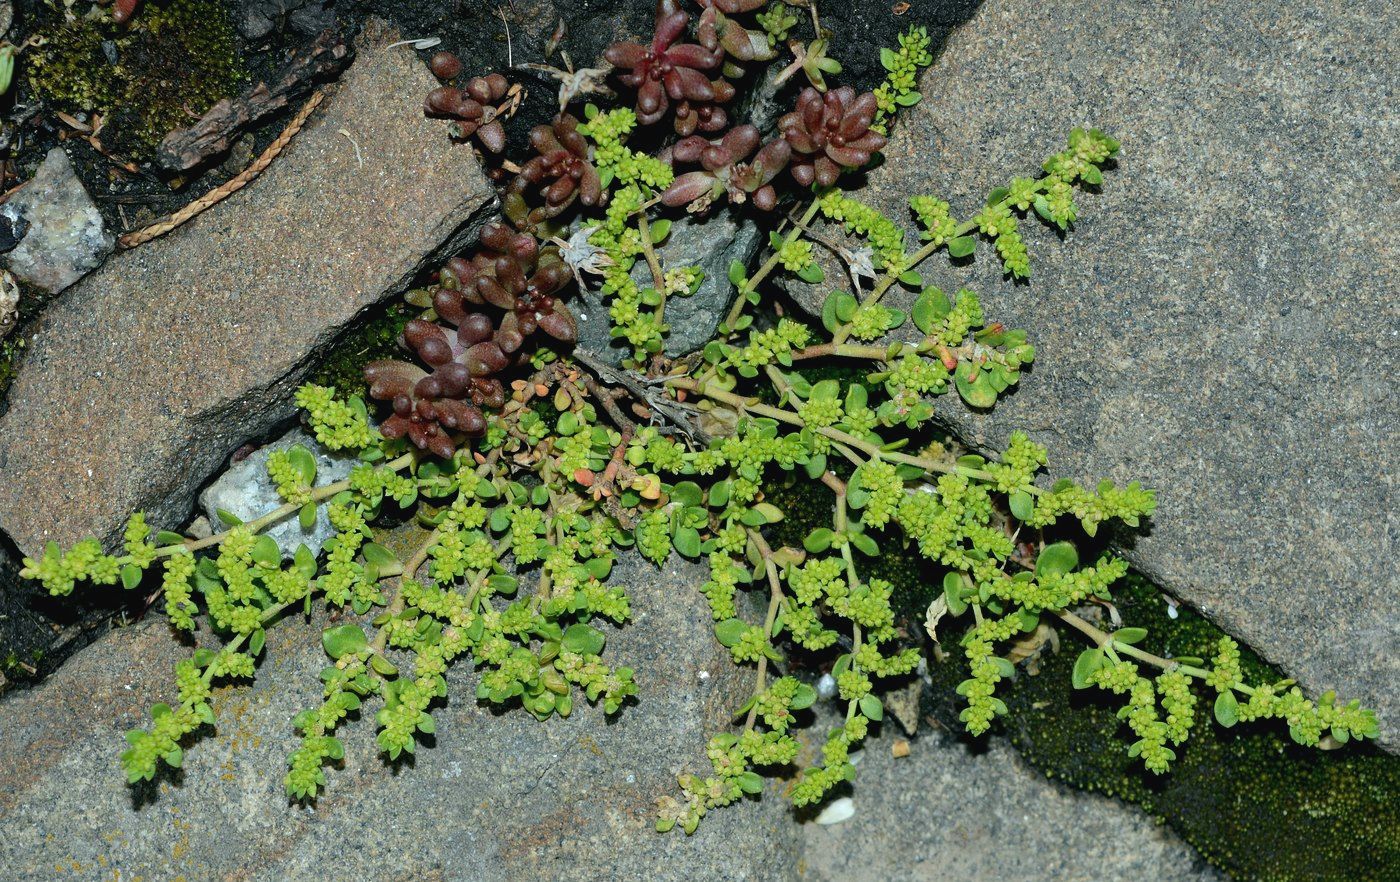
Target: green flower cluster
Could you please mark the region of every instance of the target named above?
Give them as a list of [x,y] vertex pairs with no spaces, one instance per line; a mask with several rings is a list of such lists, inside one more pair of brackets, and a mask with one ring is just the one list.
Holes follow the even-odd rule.
[[317,581],[329,604],[341,607],[353,602],[357,612],[362,614],[368,610],[378,592],[373,583],[368,580],[365,568],[356,561],[369,533],[369,528],[360,504],[347,501],[330,505],[327,510],[330,521],[337,533],[323,545],[328,553],[323,575]]
[[636,529],[637,548],[644,557],[656,563],[662,563],[670,554],[672,547],[670,520],[665,510],[654,510],[644,515],[638,522]]
[[360,505],[369,509],[377,509],[385,498],[391,499],[398,507],[409,508],[416,500],[421,482],[391,469],[362,464],[352,468],[347,480]]
[[863,492],[860,498],[863,510],[861,521],[866,527],[877,529],[886,525],[896,513],[905,494],[905,485],[896,466],[877,457],[870,460],[857,469],[858,478],[853,476],[852,481]]
[[315,460],[307,449],[300,445],[295,445],[290,448],[276,450],[269,454],[266,464],[267,471],[279,494],[286,502],[300,506],[310,501],[316,468]]
[[856,772],[850,757],[850,750],[863,741],[868,732],[869,719],[858,712],[846,721],[844,725],[831,731],[822,749],[823,765],[803,769],[797,784],[792,788],[791,798],[795,806],[801,807],[821,802],[839,784],[854,780]]
[[379,444],[382,439],[378,432],[369,425],[367,408],[359,397],[352,397],[344,401],[336,399],[334,388],[307,383],[298,389],[295,397],[296,405],[306,411],[309,424],[318,442],[328,449],[335,451],[359,451]]
[[909,203],[922,228],[921,239],[932,244],[936,247],[945,243],[956,235],[957,221],[951,216],[949,203],[929,195],[918,195],[910,198]]
[[1150,516],[1156,509],[1155,491],[1143,488],[1136,480],[1121,488],[1109,480],[1100,481],[1093,492],[1068,479],[1062,479],[1054,484],[1049,492],[1035,497],[1034,510],[1025,520],[1029,526],[1042,527],[1054,523],[1063,514],[1071,514],[1078,518],[1087,535],[1094,536],[1100,524],[1111,519],[1116,519],[1131,527],[1137,527],[1143,517]]
[[567,681],[582,688],[590,701],[602,701],[605,713],[614,714],[618,712],[627,699],[637,695],[632,669],[627,667],[608,668],[597,654],[581,655],[564,651],[560,656],[557,667]]
[[130,516],[123,535],[123,545],[130,559],[130,565],[144,572],[157,558],[157,545],[150,540],[152,529],[146,524],[144,513],[136,512]]
[[771,364],[791,364],[791,352],[805,346],[812,339],[808,326],[784,317],[774,327],[752,331],[746,344],[742,348],[720,343],[707,348],[707,358],[713,351],[716,361],[722,360],[722,365],[735,368],[742,377],[756,377],[761,367]]
[[161,761],[173,768],[180,768],[183,762],[183,751],[180,745],[180,740],[206,722],[212,722],[212,711],[207,721],[192,708],[183,706],[173,709],[168,704],[158,703],[151,708],[152,726],[150,730],[132,730],[125,735],[130,747],[121,754],[121,762],[130,783],[153,779]]
[[1121,143],[1097,129],[1074,128],[1069,135],[1067,149],[1048,158],[1043,165],[1044,170],[1050,175],[1068,184],[1080,180],[1095,185],[1102,182],[1101,167],[1118,152]]
[[[120,580],[127,589],[136,588],[142,574],[158,557],[157,546],[149,540],[151,532],[143,513],[135,512],[129,518],[123,534],[123,545],[127,555],[120,557],[106,554],[98,540],[91,538],[79,541],[66,552],[55,542],[47,542],[43,555],[37,559],[27,556],[23,557],[20,572],[21,578],[37,580],[52,597],[70,595],[78,583],[86,581],[96,585],[114,585]],[[162,534],[161,541],[180,542],[184,538],[174,534]]]
[[1207,684],[1215,689],[1217,693],[1228,693],[1242,682],[1241,654],[1237,641],[1227,636],[1219,638],[1217,654],[1213,657],[1213,667],[1206,679]]
[[780,265],[787,271],[796,273],[813,264],[813,244],[809,241],[800,237],[788,240],[784,240],[777,251],[777,257]]
[[192,554],[181,552],[169,556],[165,561],[162,587],[165,597],[165,611],[173,627],[182,630],[191,631],[195,630],[194,616],[198,613],[198,606],[193,602],[191,581],[196,569],[196,562]]
[[1090,683],[1117,694],[1127,693],[1130,701],[1119,712],[1119,717],[1126,720],[1130,728],[1140,739],[1130,746],[1128,755],[1142,758],[1146,768],[1156,774],[1165,773],[1177,754],[1165,745],[1170,733],[1168,724],[1159,719],[1157,712],[1156,695],[1152,681],[1140,675],[1136,664],[1124,660],[1103,665],[1090,676]]
[[991,522],[994,508],[990,494],[985,484],[971,480],[965,474],[943,474],[932,487],[903,495],[894,516],[907,537],[915,541],[924,556],[951,569],[968,570],[990,582],[997,581],[1002,573],[1000,562],[1013,550],[1004,532],[994,528]]
[[98,585],[111,585],[117,582],[121,569],[117,559],[103,552],[101,544],[95,539],[86,539],[77,543],[65,553],[54,541],[47,544],[43,556],[37,560],[27,556],[23,558],[20,573],[22,578],[39,580],[44,588],[50,595],[65,596],[71,593],[78,582],[89,581]]
[[1289,688],[1288,681],[1278,684],[1256,686],[1246,703],[1238,705],[1238,719],[1245,722],[1264,719],[1281,719],[1287,722],[1293,741],[1305,746],[1317,746],[1325,734],[1329,734],[1336,742],[1344,744],[1353,739],[1375,738],[1380,732],[1372,710],[1360,708],[1359,700],[1338,705],[1334,691],[1325,693],[1316,703],[1306,698],[1297,685]]
[[971,677],[958,685],[957,692],[968,700],[968,705],[958,716],[969,732],[975,736],[987,732],[995,716],[1007,714],[1006,704],[994,695],[997,683],[1013,674],[1014,669],[1010,662],[994,654],[994,644],[1007,640],[1022,630],[1022,623],[1018,616],[1007,616],[999,619],[986,619],[968,631],[961,642],[970,665]]
[[1161,699],[1162,708],[1166,715],[1167,736],[1173,744],[1180,744],[1186,741],[1196,720],[1195,712],[1196,698],[1192,691],[1190,677],[1179,670],[1169,670],[1158,676],[1156,683]]
[[997,491],[1007,494],[1029,488],[1036,473],[1048,463],[1047,449],[1033,442],[1024,432],[1014,431],[1009,437],[1007,447],[999,462],[987,464],[986,469],[993,477],[993,482]]
[[850,335],[856,339],[869,342],[880,339],[889,331],[903,323],[905,317],[903,313],[879,304],[870,304],[857,309],[849,323]]
[[603,265],[601,293],[608,299],[612,338],[625,340],[633,349],[635,358],[640,361],[650,354],[660,351],[664,334],[667,328],[655,307],[660,305],[660,294],[653,289],[643,289],[632,279],[631,270],[644,250],[640,229],[629,220],[646,199],[638,185],[630,184],[614,190],[605,221],[589,237],[590,244],[602,249],[609,260]]
[[710,578],[702,587],[702,592],[707,598],[713,618],[717,621],[727,620],[738,617],[734,601],[738,585],[748,581],[748,571],[737,565],[732,557],[727,553],[716,551],[709,554]]
[[921,97],[916,88],[920,68],[929,66],[932,62],[931,41],[925,26],[915,26],[899,36],[899,49],[882,48],[880,57],[882,65],[888,72],[884,81],[874,91],[877,102],[877,114],[872,129],[886,134],[889,119],[902,107],[911,106],[918,103]]
[[693,833],[709,810],[734,803],[745,794],[757,794],[763,789],[763,779],[752,768],[763,766],[786,766],[795,760],[799,750],[798,742],[787,732],[795,720],[794,712],[811,706],[816,698],[815,690],[792,677],[781,677],[752,699],[745,709],[751,713],[753,721],[740,735],[720,734],[710,738],[706,752],[715,774],[704,779],[688,774],[678,776],[683,799],[666,796],[657,799],[659,810],[656,829],[664,833],[678,826],[688,834]]
[[667,296],[690,296],[696,291],[704,279],[704,271],[698,266],[671,268],[664,273],[664,288]]
[[880,268],[895,276],[905,271],[904,231],[899,225],[876,209],[833,188],[821,197],[818,202],[820,211],[827,219],[842,223],[847,232],[864,238],[872,249]]
[[598,169],[606,189],[614,180],[628,186],[643,185],[655,191],[663,190],[671,185],[675,174],[668,164],[656,158],[627,148],[625,142],[637,123],[635,113],[630,108],[622,107],[603,112],[593,104],[585,106],[585,121],[579,125],[578,132],[594,142],[593,163]]

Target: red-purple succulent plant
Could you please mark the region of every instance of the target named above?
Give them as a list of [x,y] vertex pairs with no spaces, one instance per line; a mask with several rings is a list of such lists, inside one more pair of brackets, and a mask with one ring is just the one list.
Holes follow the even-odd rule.
[[808,186],[815,182],[823,186],[832,186],[844,168],[858,168],[868,163],[873,154],[885,146],[885,138],[870,128],[877,109],[876,97],[870,92],[858,96],[850,86],[842,86],[823,95],[814,88],[806,88],[799,97],[796,110],[781,117],[778,125],[794,154],[791,169],[793,177],[802,185]]
[[716,97],[711,101],[693,101],[685,98],[676,104],[673,127],[678,135],[689,136],[698,131],[710,133],[721,131],[728,125],[728,114],[722,105],[732,100],[736,93],[735,86],[721,78],[710,82]]
[[[679,175],[662,195],[662,202],[674,208],[685,204],[692,211],[702,211],[723,193],[731,203],[740,204],[751,198],[755,206],[763,210],[771,210],[778,200],[770,181],[790,162],[791,150],[786,140],[776,139],[758,149],[762,137],[756,127],[746,124],[731,129],[722,139],[712,141],[697,135],[682,139],[671,149],[674,161],[688,163],[700,162],[702,169]],[[756,149],[757,153],[751,162],[744,162]]]
[[[523,165],[520,172],[509,184],[503,197],[503,212],[515,223],[522,226],[533,226],[559,215],[577,200],[588,207],[597,204],[603,195],[599,174],[589,158],[589,144],[578,131],[578,120],[570,114],[558,114],[549,126],[537,126],[530,132],[530,142],[537,154]],[[530,209],[523,196],[531,188],[538,190],[544,196],[544,205]]]
[[770,60],[776,56],[776,52],[769,44],[767,35],[762,31],[747,28],[728,16],[751,11],[764,5],[767,0],[696,0],[704,9],[696,24],[696,40],[706,48],[719,51],[739,61]]
[[[485,226],[480,237],[483,247],[471,259],[453,258],[441,272],[432,305],[445,325],[416,319],[407,323],[402,338],[427,368],[401,360],[374,361],[364,368],[372,398],[391,402],[394,412],[380,427],[386,438],[408,437],[416,446],[449,457],[456,446],[454,432],[472,438],[485,432],[486,422],[481,407],[501,407],[505,400],[504,387],[493,376],[515,361],[526,337],[539,330],[561,341],[572,342],[578,334],[575,319],[556,297],[573,276],[553,248],[541,249],[534,237],[498,223]],[[488,315],[470,307],[488,304],[507,311],[498,323]]]
[[713,103],[717,98],[715,87],[705,72],[718,67],[723,57],[723,52],[697,44],[677,42],[685,33],[690,16],[679,9],[675,0],[660,0],[657,5],[654,36],[649,46],[627,41],[615,43],[605,51],[606,61],[627,71],[619,75],[620,82],[637,91],[636,110],[640,124],[651,125],[664,117],[672,102]]
[[497,154],[504,149],[506,141],[504,128],[497,116],[496,105],[503,100],[510,85],[501,74],[493,73],[485,77],[473,77],[464,89],[448,86],[441,86],[431,91],[425,100],[424,111],[428,116],[458,119],[456,137],[463,140],[475,136],[484,149]]

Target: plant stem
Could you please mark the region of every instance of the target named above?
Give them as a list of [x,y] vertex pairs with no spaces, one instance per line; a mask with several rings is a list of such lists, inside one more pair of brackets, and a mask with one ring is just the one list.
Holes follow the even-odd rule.
[[[868,441],[832,427],[823,427],[812,430],[839,443],[864,451],[868,456],[915,466],[928,472],[943,473],[954,473],[985,482],[994,481],[995,477],[985,470],[947,463],[925,457],[919,457],[883,449]],[[765,404],[716,387],[709,383],[703,384],[685,377],[679,377],[665,381],[670,388],[684,389],[744,411],[765,416],[797,427],[805,427],[803,420],[795,413]],[[1024,489],[1033,495],[1041,495],[1045,490],[1032,485]]]
[[[477,572],[470,581],[467,595],[467,606],[471,608],[486,580],[491,574],[493,568],[489,567]],[[512,532],[508,530],[497,542],[494,548],[496,558],[498,562],[512,546]]]
[[649,223],[645,213],[641,213],[638,218],[640,236],[646,261],[652,276],[654,286],[661,297],[661,302],[658,306],[658,311],[664,310],[666,294],[665,288],[664,273],[661,267],[652,241]]
[[[440,527],[435,527],[425,538],[415,552],[403,566],[399,580],[394,589],[393,597],[382,615],[387,616],[385,627],[381,627],[376,635],[371,647],[376,653],[382,653],[387,643],[388,636],[387,621],[393,618],[405,609],[405,600],[402,589],[404,581],[415,577],[418,570],[427,560],[433,546],[437,544],[442,532]],[[476,469],[477,476],[484,479],[493,471],[500,454],[500,448],[496,448]]]
[[871,360],[883,362],[887,360],[890,346],[826,343],[807,347],[792,352],[791,356],[794,361],[830,356],[847,358]]
[[[219,545],[228,537],[229,530],[201,539],[191,539],[179,544],[164,546],[156,549],[157,556],[167,556],[178,553],[192,552]],[[301,509],[305,503],[287,503],[253,520],[240,525],[256,534]],[[309,502],[314,503],[333,497],[351,486],[347,479],[312,489]],[[415,462],[418,455],[416,451],[411,451],[387,463],[382,467],[397,471]],[[117,559],[119,563],[130,562],[130,556]]]
[[[755,291],[757,287],[778,265],[780,249],[775,249],[755,274],[749,277],[739,291],[733,305],[722,326],[722,330],[732,330],[739,318],[748,300],[748,295]],[[804,228],[815,216],[819,209],[819,199],[814,199],[805,211],[802,217],[784,239],[784,246],[801,237]]]
[[[295,603],[303,602],[299,599],[275,605],[263,611],[259,620],[259,625],[264,625],[280,614]],[[235,652],[240,648],[250,635],[238,634],[222,647],[220,651]],[[205,684],[211,684],[214,674],[214,667],[211,663],[204,670],[203,677]]]
[[[749,538],[755,545],[764,561],[765,569],[770,587],[770,599],[764,623],[764,634],[766,640],[771,634],[783,597],[782,587],[773,558],[773,553],[771,549],[758,531],[750,529],[748,533]],[[755,699],[766,689],[766,678],[769,659],[766,653],[759,658],[753,695]],[[748,712],[745,727],[746,732],[754,726],[757,715],[757,703]]]
[[[1127,655],[1167,671],[1176,670],[1199,679],[1206,679],[1211,674],[1209,670],[1194,666],[1184,664],[1152,654],[1133,645],[1114,640],[1111,633],[1103,631],[1076,614],[1067,610],[1059,610],[1054,613],[1063,621],[1085,634],[1098,646],[1110,651]],[[1251,695],[1255,692],[1254,688],[1243,683],[1236,683],[1233,688],[1246,695]]]
[[[399,580],[394,589],[393,597],[382,615],[392,619],[405,609],[405,600],[402,590],[402,585],[405,580],[414,578],[418,570],[427,560],[430,550],[437,542],[441,535],[441,528],[434,528],[425,538],[411,558],[403,565]],[[370,648],[376,653],[382,653],[387,645],[388,631],[387,624],[380,628]]]
[[[929,242],[906,257],[901,273],[915,267],[949,241],[966,235],[977,229],[976,220],[967,220],[957,226],[952,233],[941,242]],[[877,304],[898,279],[899,273],[887,273],[861,303],[862,307]],[[833,343],[842,344],[850,335],[850,324],[846,323],[839,327],[833,335]],[[1054,179],[1048,175],[1035,182],[1034,193],[1039,194],[1044,192],[1047,185]],[[995,203],[995,207],[1005,206],[1008,196]]]

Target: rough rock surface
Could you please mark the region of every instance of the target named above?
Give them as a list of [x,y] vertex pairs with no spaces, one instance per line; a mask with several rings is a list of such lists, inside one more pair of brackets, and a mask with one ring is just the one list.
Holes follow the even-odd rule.
[[631,590],[636,621],[610,634],[607,656],[637,668],[640,698],[610,722],[593,705],[580,706],[570,719],[540,724],[517,710],[499,714],[473,701],[475,676],[462,665],[449,676],[449,703],[434,712],[438,735],[405,768],[389,769],[375,754],[371,719],[352,721],[342,734],[348,744],[345,768],[331,770],[329,791],[312,810],[287,804],[280,783],[285,755],[295,743],[288,719],[318,695],[316,673],[326,663],[316,635],[325,622],[291,619],[271,630],[259,678],[252,687],[221,689],[215,700],[220,730],[190,745],[179,781],[132,792],[115,764],[125,729],[144,724],[150,703],[170,698],[170,667],[186,653],[158,616],[98,640],[34,690],[10,694],[0,706],[0,879],[136,878],[236,879],[417,878],[487,882],[534,879],[761,880],[874,880],[1038,878],[1204,880],[1216,878],[1185,845],[1141,814],[1109,799],[1064,791],[1024,765],[1002,741],[977,756],[935,735],[914,742],[911,758],[890,759],[891,734],[871,742],[861,763],[853,818],[835,827],[798,826],[778,793],[711,814],[694,837],[654,833],[654,797],[672,792],[676,772],[704,769],[703,743],[746,694],[752,672],[735,667],[712,639],[707,608],[696,589],[704,568],[683,562],[660,571],[628,554],[617,564],[616,577]]
[[[299,444],[311,451],[317,462],[315,485],[319,487],[345,479],[359,460],[355,457],[340,455],[332,456],[309,435],[299,428],[288,432],[276,440],[256,450],[232,466],[200,493],[199,502],[210,524],[218,524],[220,508],[247,522],[281,506],[283,501],[268,474],[266,464],[271,453]],[[296,516],[291,516],[265,531],[288,557],[302,543],[313,553],[319,552],[323,543],[335,534],[324,507],[320,505],[315,525],[308,531],[302,529]]]
[[[666,354],[678,356],[698,350],[710,339],[727,310],[734,289],[727,276],[729,263],[735,259],[747,264],[762,244],[764,234],[752,220],[729,210],[717,210],[706,221],[696,222],[690,214],[675,219],[667,239],[657,250],[662,265],[668,267],[699,266],[706,276],[693,295],[668,297],[664,320],[670,327],[665,344]],[[607,305],[597,290],[587,290],[579,303],[579,341],[584,348],[608,357],[616,364],[632,352],[623,340],[614,346],[610,333],[610,322]],[[653,283],[647,263],[640,259],[633,267],[632,276],[641,287],[652,287]]]
[[48,539],[68,544],[89,534],[109,539],[131,509],[148,509],[157,525],[180,523],[194,491],[231,450],[291,415],[290,398],[308,357],[367,307],[402,288],[448,239],[452,248],[489,215],[493,193],[469,150],[452,149],[438,124],[421,116],[421,96],[433,86],[430,74],[408,48],[384,49],[397,35],[371,23],[364,32],[359,57],[326,105],[256,182],[172,234],[117,256],[71,291],[42,317],[0,423],[0,526],[26,554],[37,552]]
[[942,412],[956,431],[974,444],[997,446],[1017,427],[1048,445],[1054,475],[1140,480],[1159,489],[1159,513],[1128,555],[1146,573],[1208,614],[1317,693],[1332,687],[1377,709],[1385,736],[1400,735],[1400,601],[1396,568],[1400,397],[1395,382],[1400,309],[1390,268],[1400,264],[1393,231],[1400,222],[1393,161],[1400,148],[1393,92],[1395,64],[1385,48],[1400,39],[1400,22],[1383,3],[1265,5],[1238,0],[1160,5],[1050,2],[1030,5],[991,0],[952,39],[922,81],[923,103],[906,111],[865,196],[893,217],[908,218],[908,195],[939,193],[961,218],[975,214],[988,191],[1013,175],[1031,173],[1075,125],[1096,125],[1124,142],[1118,169],[1106,173],[1102,192],[1080,195],[1080,220],[1063,241],[1032,219],[1024,222],[1034,275],[1027,286],[1004,282],[995,255],[983,244],[970,269],[952,267],[940,256],[921,267],[926,278],[952,291],[965,284],[979,291],[989,317],[1030,331],[1038,359],[1017,392],[985,415],[944,399]]
[[375,754],[372,713],[348,726],[345,768],[329,771],[329,792],[311,809],[288,804],[281,785],[285,756],[295,744],[289,718],[319,695],[317,672],[327,663],[316,635],[321,624],[292,619],[269,631],[267,653],[255,686],[223,690],[216,699],[221,731],[189,747],[180,781],[134,800],[116,764],[124,730],[143,723],[150,703],[169,698],[171,665],[185,653],[158,617],[90,645],[34,691],[10,695],[0,709],[0,878],[9,879],[132,879],[434,879],[473,882],[546,879],[763,880],[795,878],[796,831],[780,798],[751,801],[714,815],[694,837],[654,833],[655,796],[672,792],[678,771],[703,769],[706,734],[726,718],[751,683],[712,639],[708,609],[694,586],[704,579],[703,568],[686,563],[660,572],[630,555],[619,561],[616,575],[632,592],[635,621],[611,635],[606,655],[638,669],[639,700],[608,722],[599,708],[580,702],[571,718],[541,724],[518,709],[499,714],[473,700],[476,677],[462,665],[449,676],[449,702],[436,711],[436,746],[423,746],[404,768],[391,769]]
[[68,157],[61,147],[55,147],[48,152],[31,181],[0,209],[7,224],[17,231],[24,228],[23,237],[6,258],[9,268],[20,279],[52,295],[63,291],[101,264],[114,247],[114,236],[106,229],[98,208],[78,178]]
[[18,321],[19,287],[13,275],[7,271],[0,270],[0,340],[4,339],[14,328]]
[[912,742],[910,756],[895,759],[890,752],[894,737],[888,724],[883,737],[872,739],[862,753],[853,799],[854,815],[837,825],[803,825],[802,836],[807,882],[919,882],[936,879],[994,882],[1011,879],[1053,879],[1068,882],[1125,882],[1212,882],[1223,878],[1189,846],[1147,816],[1108,798],[1065,789],[1028,767],[1005,741],[993,738],[985,751],[970,752],[966,746],[936,732]]

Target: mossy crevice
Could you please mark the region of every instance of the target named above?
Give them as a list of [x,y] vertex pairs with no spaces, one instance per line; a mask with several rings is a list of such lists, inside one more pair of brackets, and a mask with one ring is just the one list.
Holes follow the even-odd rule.
[[[1168,775],[1154,776],[1128,755],[1130,736],[1117,714],[1119,702],[1098,690],[1077,691],[1071,686],[1071,673],[1081,642],[1078,633],[1062,627],[1060,652],[1041,652],[1035,677],[1019,666],[1016,679],[997,691],[1010,708],[1001,729],[1034,768],[1071,786],[1120,798],[1163,820],[1212,863],[1237,880],[1382,880],[1400,860],[1400,760],[1366,743],[1328,752],[1297,746],[1278,725],[1239,725],[1227,731],[1211,721],[1208,700],[1198,705],[1199,720]],[[1144,576],[1133,573],[1115,589],[1115,603],[1125,623],[1147,628],[1152,651],[1177,656],[1210,656],[1223,631],[1193,609],[1174,602]],[[888,532],[880,536],[881,556],[861,562],[862,576],[886,579],[894,586],[893,603],[910,634],[921,635],[924,610],[942,584],[925,561]],[[800,481],[768,491],[767,498],[785,512],[772,543],[800,547],[802,537],[815,526],[830,525],[831,492],[816,482]],[[945,624],[946,659],[929,665],[933,686],[925,691],[922,709],[954,733],[963,730],[957,716],[966,702],[954,690],[970,673],[957,645],[960,626]],[[1284,676],[1243,646],[1242,672],[1250,682],[1273,682]]]
[[319,361],[308,378],[308,382],[335,388],[337,397],[344,398],[355,396],[367,397],[368,389],[363,372],[365,363],[378,359],[402,358],[405,352],[398,340],[406,323],[423,311],[401,300],[395,300],[382,307],[374,309],[359,325],[344,334]]

